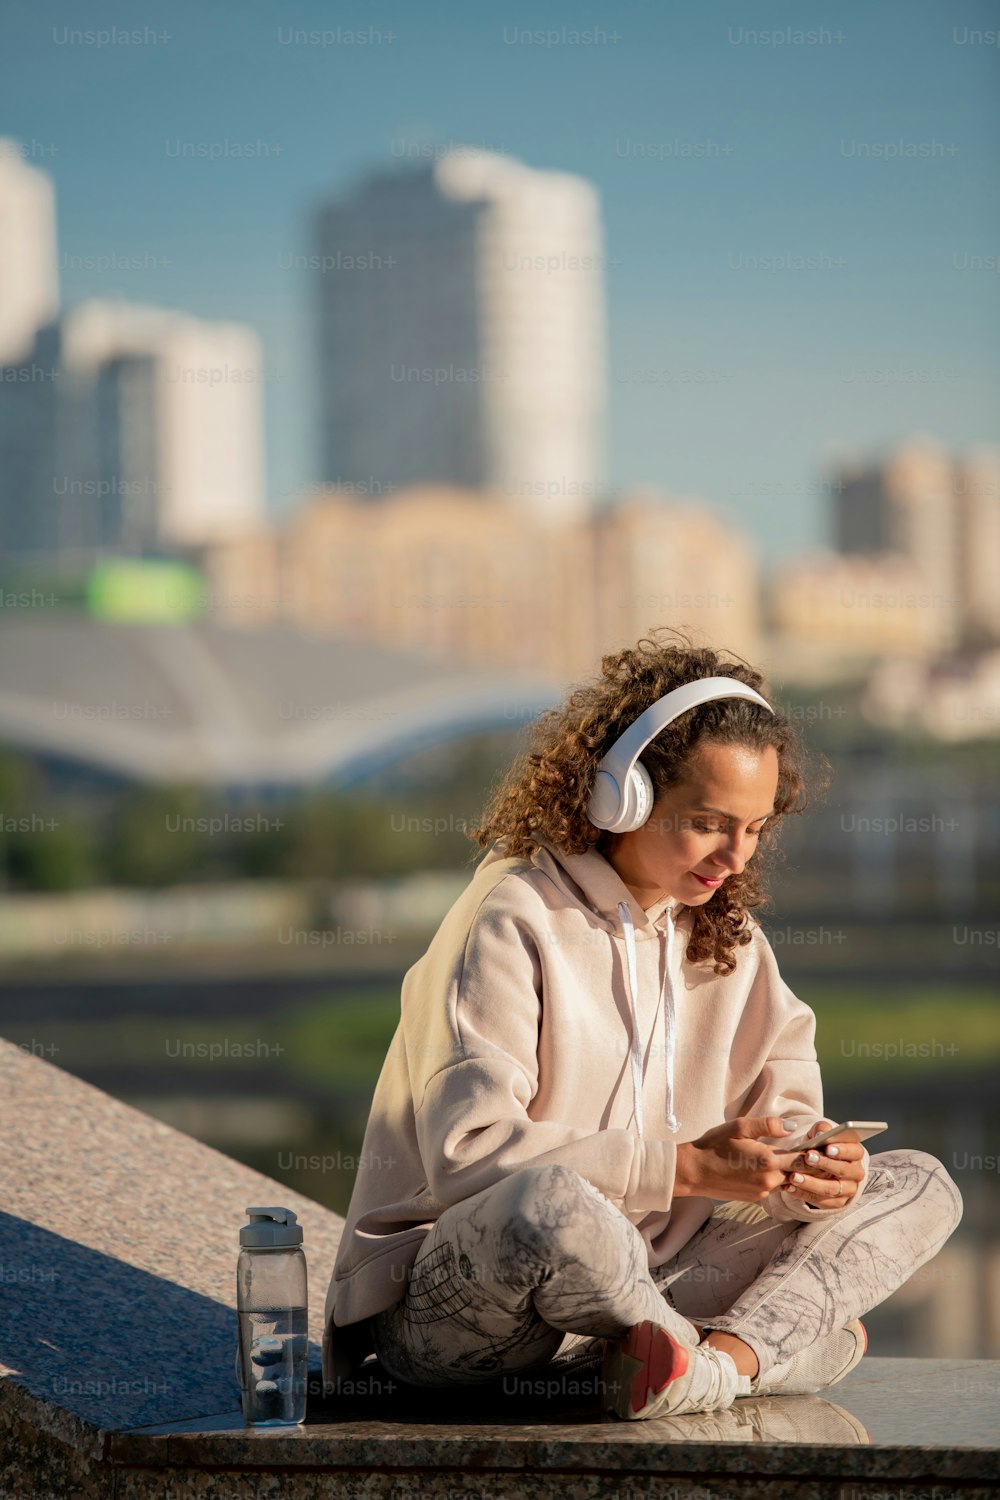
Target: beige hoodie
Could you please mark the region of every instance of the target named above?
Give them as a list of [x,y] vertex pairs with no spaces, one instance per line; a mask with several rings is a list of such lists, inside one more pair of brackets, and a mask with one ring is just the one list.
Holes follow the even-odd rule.
[[[815,1014],[784,983],[763,930],[752,921],[753,942],[736,950],[737,970],[723,978],[684,957],[694,913],[671,896],[643,911],[609,862],[595,851],[571,856],[546,843],[530,857],[504,857],[502,845],[493,845],[401,986],[401,1018],[377,1082],[348,1214],[326,1301],[324,1372],[327,1383],[345,1376],[373,1350],[366,1319],[404,1297],[410,1267],[430,1227],[443,1210],[530,1164],[559,1163],[575,1169],[620,1208],[645,1238],[651,1269],[673,1257],[711,1214],[715,1199],[688,1196],[672,1201],[677,1146],[738,1115],[779,1115],[805,1129],[823,1115],[821,1080],[814,1046]],[[815,1210],[776,1189],[762,1206],[779,1221],[804,1220],[844,1210]]]

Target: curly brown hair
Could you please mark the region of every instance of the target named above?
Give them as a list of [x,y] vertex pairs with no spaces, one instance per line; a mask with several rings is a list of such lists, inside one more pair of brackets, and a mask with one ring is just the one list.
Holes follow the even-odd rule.
[[[622,733],[650,705],[676,687],[705,677],[731,676],[753,688],[772,703],[774,714],[748,699],[712,700],[678,717],[643,750],[641,759],[651,778],[656,799],[685,779],[689,761],[703,742],[744,746],[760,751],[772,745],[780,765],[773,813],[762,830],[753,859],[721,886],[709,902],[693,908],[695,922],[685,955],[693,964],[711,960],[715,974],[728,975],[736,969],[735,949],[752,941],[747,913],[770,903],[769,878],[781,855],[777,836],[783,816],[802,814],[812,797],[827,790],[833,773],[826,756],[808,752],[796,723],[780,711],[769,694],[762,674],[736,654],[694,645],[680,630],[659,626],[633,646],[602,657],[600,677],[574,688],[560,706],[543,712],[530,726],[530,742],[491,794],[481,821],[468,835],[482,848],[501,839],[505,855],[529,855],[545,842],[573,855],[593,848],[605,855],[616,836],[589,823],[587,809],[599,762]],[[676,644],[658,637],[675,636]]]

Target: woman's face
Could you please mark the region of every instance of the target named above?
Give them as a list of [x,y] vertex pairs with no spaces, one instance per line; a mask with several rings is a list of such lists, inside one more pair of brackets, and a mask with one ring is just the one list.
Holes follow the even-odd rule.
[[647,823],[633,832],[617,835],[606,858],[644,909],[668,894],[693,907],[707,903],[728,877],[739,874],[756,850],[757,838],[773,808],[779,769],[777,752],[771,745],[761,751],[745,746],[701,742],[689,761],[685,779],[657,800]]

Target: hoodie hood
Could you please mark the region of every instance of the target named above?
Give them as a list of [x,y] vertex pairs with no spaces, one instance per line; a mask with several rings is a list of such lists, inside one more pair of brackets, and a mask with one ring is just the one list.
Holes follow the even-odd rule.
[[[676,897],[666,896],[647,910],[643,908],[607,859],[592,848],[582,855],[569,854],[544,840],[530,857],[530,863],[550,876],[560,888],[574,894],[578,901],[604,920],[610,930],[622,932],[621,903],[628,907],[637,940],[656,940],[666,912],[671,910],[676,924],[690,909]],[[490,847],[476,868],[480,869],[507,857],[502,839]]]

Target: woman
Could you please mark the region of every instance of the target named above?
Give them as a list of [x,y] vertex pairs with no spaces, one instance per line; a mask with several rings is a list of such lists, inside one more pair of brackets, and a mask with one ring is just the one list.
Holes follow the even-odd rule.
[[752,909],[761,906],[782,818],[806,807],[805,757],[794,725],[768,701],[761,675],[739,659],[657,638],[604,657],[600,676],[535,722],[531,747],[513,766],[473,837],[489,851],[402,986],[401,1019],[377,1084],[352,1200],[328,1295],[324,1366],[328,1383],[346,1375],[372,1351],[399,1381],[432,1386],[462,1385],[538,1368],[572,1345],[602,1340],[604,1403],[625,1419],[725,1409],[739,1396],[818,1391],[844,1378],[867,1346],[860,1315],[883,1300],[938,1251],[962,1218],[960,1192],[936,1158],[912,1149],[869,1154],[852,1142],[791,1158],[766,1139],[825,1129],[812,1011],[789,991]]

